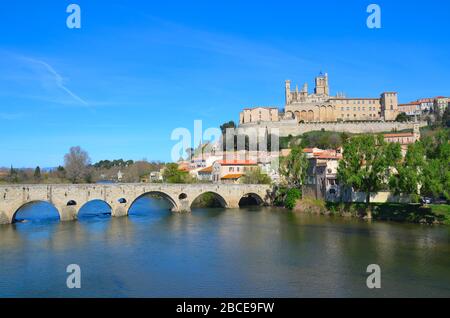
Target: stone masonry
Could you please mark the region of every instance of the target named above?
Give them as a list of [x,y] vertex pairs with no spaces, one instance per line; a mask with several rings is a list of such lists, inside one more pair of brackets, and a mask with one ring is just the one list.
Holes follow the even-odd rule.
[[61,221],[76,220],[80,208],[87,203],[94,200],[102,200],[110,206],[112,216],[127,216],[132,203],[145,194],[158,194],[167,199],[173,205],[172,212],[189,212],[193,201],[202,194],[209,192],[213,192],[225,208],[237,208],[241,198],[247,195],[252,195],[262,204],[271,204],[271,185],[249,185],[195,184],[110,184],[58,185],[6,185],[0,186],[0,224],[9,224],[14,222],[15,215],[20,208],[27,204],[42,201],[51,203],[58,211]]

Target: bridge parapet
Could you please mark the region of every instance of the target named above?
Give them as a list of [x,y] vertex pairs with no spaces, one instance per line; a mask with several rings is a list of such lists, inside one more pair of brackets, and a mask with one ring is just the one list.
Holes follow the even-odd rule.
[[58,211],[61,221],[75,220],[81,207],[90,201],[99,200],[106,202],[111,208],[111,216],[128,216],[129,209],[136,200],[146,194],[158,194],[167,199],[173,205],[172,212],[189,212],[192,204],[196,198],[205,193],[210,192],[219,197],[224,207],[229,208],[237,208],[242,197],[249,194],[257,196],[262,204],[268,205],[272,203],[272,189],[270,185],[187,184],[150,184],[141,183],[137,184],[88,184],[72,185],[66,184],[44,185],[0,185],[0,224],[6,224],[13,223],[15,215],[20,208],[27,204],[34,202],[50,202]]

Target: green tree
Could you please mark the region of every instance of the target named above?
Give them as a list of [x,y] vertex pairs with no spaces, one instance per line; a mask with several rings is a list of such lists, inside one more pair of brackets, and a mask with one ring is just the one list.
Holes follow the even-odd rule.
[[425,165],[425,151],[421,143],[417,142],[409,145],[405,158],[402,162],[397,165],[397,173],[392,175],[389,182],[390,189],[397,195],[402,194],[410,194],[413,202],[418,202],[420,192],[420,188],[423,183],[423,173]]
[[231,121],[227,122],[221,125],[220,128],[223,136],[224,135],[226,134],[226,130],[229,129],[234,128],[232,129],[236,128],[236,125],[234,121]]
[[17,170],[13,168],[13,167],[11,164],[9,175],[9,182],[13,183],[17,183],[19,181],[18,174]]
[[303,184],[306,177],[308,167],[309,163],[301,147],[296,146],[291,149],[290,154],[284,158],[280,158],[280,172],[282,176],[283,176],[289,187],[299,188],[301,184]]
[[301,197],[302,195],[300,190],[295,188],[292,188],[287,191],[285,200],[284,205],[287,208],[291,210],[294,208],[297,202]]
[[427,159],[424,170],[424,180],[423,184],[422,191],[425,195],[429,195],[434,197],[438,197],[442,196],[449,200],[450,200],[450,145],[447,139],[447,142],[439,144],[435,151],[435,156]]
[[447,107],[444,112],[441,119],[442,123],[443,126],[446,127],[450,128],[450,107]]
[[386,187],[391,171],[391,167],[395,166],[396,162],[401,156],[400,144],[389,144],[385,142],[382,135],[375,136],[373,135],[359,135],[350,139],[344,144],[343,159],[339,162],[338,171],[338,178],[340,183],[345,186],[353,188],[353,190],[365,193],[367,216],[371,219],[370,199],[371,193],[376,193]]
[[404,112],[400,113],[399,113],[396,118],[395,121],[400,122],[404,122],[408,121],[408,117],[406,113]]
[[245,174],[242,178],[242,183],[247,184],[271,184],[271,179],[267,174],[263,173],[259,167],[246,172]]
[[34,173],[34,177],[35,181],[40,182],[41,180],[41,170],[39,166],[38,165],[35,169]]
[[166,166],[163,173],[163,178],[165,182],[170,183],[191,183],[195,181],[189,174],[188,172],[182,171],[178,169],[178,164],[174,163],[170,163],[166,165]]
[[62,166],[58,166],[56,172],[56,176],[60,179],[65,179],[66,175],[66,172],[64,167]]

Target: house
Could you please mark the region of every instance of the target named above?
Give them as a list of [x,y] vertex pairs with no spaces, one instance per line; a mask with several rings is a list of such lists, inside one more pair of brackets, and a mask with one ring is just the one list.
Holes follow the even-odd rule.
[[228,174],[222,177],[221,178],[221,183],[231,184],[235,184],[239,183],[240,178],[244,176],[244,174],[240,173],[236,174]]
[[399,133],[392,133],[384,134],[384,138],[385,142],[392,143],[399,143],[401,146],[402,156],[404,157],[405,156],[407,151],[408,145],[413,144],[417,141],[421,140],[420,139],[420,131],[418,125],[415,125],[414,130],[413,132]]
[[337,173],[339,162],[342,158],[342,155],[334,150],[323,150],[322,153],[312,156],[308,158],[309,164],[304,189],[305,195],[327,200],[328,201],[336,201],[340,195],[339,191],[340,189],[337,180]]
[[315,156],[316,156],[324,151],[324,150],[315,147],[313,148],[304,148],[303,150],[303,154],[304,152],[307,158],[311,158]]
[[438,96],[434,99],[434,110],[440,114],[442,115],[445,111],[446,109],[450,107],[450,97]]
[[419,102],[413,102],[405,104],[400,104],[398,105],[399,113],[404,113],[408,116],[412,117],[416,116],[420,116],[422,113],[421,107],[421,103]]
[[212,181],[212,177],[213,167],[211,164],[211,166],[201,169],[197,171],[197,176],[198,180],[203,181]]
[[241,177],[248,171],[259,168],[256,161],[248,160],[218,160],[213,164],[212,169],[212,181],[217,183],[221,182],[228,183],[234,183],[238,182]]
[[149,182],[158,182],[162,181],[162,176],[161,171],[152,171],[151,173],[150,171],[149,178]]

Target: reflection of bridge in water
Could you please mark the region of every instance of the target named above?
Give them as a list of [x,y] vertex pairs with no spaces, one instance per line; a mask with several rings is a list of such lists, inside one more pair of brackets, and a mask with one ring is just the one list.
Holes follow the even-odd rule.
[[154,194],[165,198],[173,205],[172,212],[189,212],[195,199],[206,193],[212,193],[224,208],[238,208],[240,200],[245,197],[252,196],[259,204],[266,205],[271,204],[272,190],[271,185],[237,185],[215,184],[99,184],[77,185],[10,185],[0,186],[0,224],[6,224],[13,223],[15,215],[21,207],[34,202],[49,202],[56,208],[62,221],[68,221],[77,219],[79,210],[87,203],[96,200],[104,201],[110,206],[112,216],[127,216],[131,206],[136,200],[145,195]]

